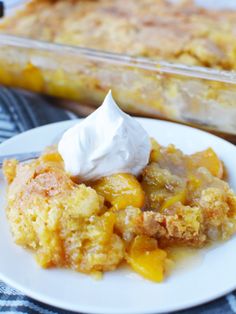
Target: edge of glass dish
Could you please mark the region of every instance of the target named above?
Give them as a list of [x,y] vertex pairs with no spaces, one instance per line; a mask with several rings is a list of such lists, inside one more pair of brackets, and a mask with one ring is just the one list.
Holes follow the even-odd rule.
[[157,61],[153,59],[144,57],[138,57],[115,53],[108,52],[87,48],[77,46],[73,46],[30,39],[22,37],[4,34],[0,34],[0,46],[12,46],[17,48],[34,49],[53,52],[57,54],[77,54],[94,61],[100,61],[115,64],[119,64],[122,66],[134,67],[158,73],[164,73],[184,76],[202,79],[227,83],[236,84],[236,71],[231,71],[212,69],[204,67],[195,66],[191,66],[163,61]]

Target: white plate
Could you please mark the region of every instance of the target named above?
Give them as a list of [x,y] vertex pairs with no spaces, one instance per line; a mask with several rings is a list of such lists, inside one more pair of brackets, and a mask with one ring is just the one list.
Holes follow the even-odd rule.
[[[31,297],[43,302],[69,310],[91,313],[113,314],[118,313],[156,313],[173,311],[190,307],[212,300],[229,292],[236,288],[236,237],[216,247],[200,250],[198,262],[192,263],[188,267],[178,268],[161,284],[156,284],[143,279],[129,269],[124,269],[105,274],[103,280],[96,281],[88,276],[70,271],[61,269],[44,270],[39,268],[31,254],[13,243],[9,230],[4,210],[4,182],[0,177],[0,279]],[[171,123],[148,119],[138,119],[145,129],[162,144],[174,143],[186,153],[190,153],[212,146],[225,164],[229,171],[229,178],[231,186],[236,190],[236,148],[231,144],[210,134],[192,128]],[[0,154],[5,154],[41,150],[55,140],[60,133],[76,122],[74,120],[45,126],[26,132],[11,139],[0,145]]]

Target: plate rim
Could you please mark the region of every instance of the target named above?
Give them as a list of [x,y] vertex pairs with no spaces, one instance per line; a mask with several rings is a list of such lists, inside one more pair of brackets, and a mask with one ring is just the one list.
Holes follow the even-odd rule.
[[50,297],[46,302],[45,297],[39,294],[32,292],[25,288],[21,288],[18,284],[12,281],[5,278],[0,271],[0,279],[6,284],[22,293],[26,296],[32,299],[40,302],[47,306],[55,307],[61,310],[71,311],[76,313],[87,314],[128,314],[158,314],[173,313],[177,311],[181,311],[193,309],[196,307],[201,306],[210,302],[212,302],[220,298],[225,296],[230,293],[236,289],[236,281],[234,286],[224,290],[223,292],[214,294],[212,297],[206,297],[199,302],[186,302],[186,305],[178,306],[172,309],[165,309],[160,311],[158,310],[148,310],[142,311],[144,310],[136,311],[138,309],[125,311],[125,310],[121,309],[117,311],[112,308],[97,308],[95,311],[86,306],[82,306],[79,310],[74,306],[68,306],[68,303],[63,305],[63,302],[55,303],[59,302]]

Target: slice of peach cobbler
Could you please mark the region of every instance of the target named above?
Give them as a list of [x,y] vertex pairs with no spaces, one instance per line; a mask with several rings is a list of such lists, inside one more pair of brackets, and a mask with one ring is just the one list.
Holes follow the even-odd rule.
[[33,251],[39,264],[43,267],[67,267],[83,273],[94,273],[116,269],[123,260],[128,262],[134,270],[146,278],[156,281],[162,281],[168,264],[168,255],[165,249],[171,246],[188,246],[199,248],[213,241],[228,239],[236,230],[236,196],[224,179],[226,175],[223,165],[212,148],[190,155],[185,155],[173,146],[162,147],[153,139],[149,163],[138,177],[131,174],[119,173],[104,177],[94,182],[78,182],[65,171],[63,161],[56,149],[48,149],[37,159],[23,165],[14,160],[5,161],[3,170],[8,183],[7,205],[7,215],[13,236],[16,243]]

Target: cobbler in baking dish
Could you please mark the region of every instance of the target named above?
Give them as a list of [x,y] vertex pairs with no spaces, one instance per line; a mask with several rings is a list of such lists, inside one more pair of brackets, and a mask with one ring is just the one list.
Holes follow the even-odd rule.
[[[1,47],[0,52],[0,83],[7,86],[23,88],[33,91],[77,101],[81,104],[97,106],[111,87],[123,109],[130,113],[143,116],[158,117],[200,126],[232,134],[236,133],[235,125],[236,113],[235,105],[236,93],[235,84],[231,84],[234,74],[211,71],[207,68],[222,70],[236,70],[236,12],[232,10],[216,10],[215,5],[210,9],[199,7],[195,1],[141,0],[99,0],[95,1],[83,0],[31,0],[18,11],[0,20]],[[66,105],[81,115],[80,107],[74,101],[71,105]],[[135,59],[114,55],[109,52],[128,55],[136,58]],[[201,70],[183,65],[208,67]],[[74,47],[76,54],[68,49],[68,45]],[[37,40],[37,44],[31,41],[24,38]],[[166,65],[165,61],[175,63]],[[96,49],[91,51],[83,48]],[[146,57],[140,59],[135,57]]]

